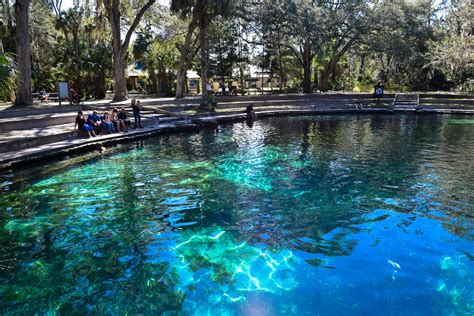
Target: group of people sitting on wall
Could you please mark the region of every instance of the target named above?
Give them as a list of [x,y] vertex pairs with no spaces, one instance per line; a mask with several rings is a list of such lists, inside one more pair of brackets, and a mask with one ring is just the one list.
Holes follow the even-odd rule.
[[[124,108],[118,109],[114,108],[111,112],[107,111],[102,114],[104,115],[99,115],[97,111],[93,111],[92,114],[88,115],[86,120],[82,111],[78,111],[75,122],[75,128],[85,132],[90,137],[96,137],[97,135],[104,134],[127,132],[132,122],[127,118],[127,114]],[[139,101],[132,99],[132,109],[134,117],[134,128],[143,128],[141,121],[141,112],[142,108]]]

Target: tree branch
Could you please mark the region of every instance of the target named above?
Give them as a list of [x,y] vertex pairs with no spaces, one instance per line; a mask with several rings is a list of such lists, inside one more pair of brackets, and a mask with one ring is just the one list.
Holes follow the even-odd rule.
[[[122,45],[122,49],[127,49],[129,45],[130,41],[132,35],[139,23],[142,17],[149,8],[154,4],[156,0],[148,0],[148,1],[140,10],[136,16],[134,20],[126,34],[124,42]],[[110,0],[104,0],[104,4],[109,1]]]
[[289,48],[293,53],[297,59],[301,66],[305,65],[304,64],[303,61],[301,57],[294,47],[291,45],[286,44],[282,43],[282,46]]

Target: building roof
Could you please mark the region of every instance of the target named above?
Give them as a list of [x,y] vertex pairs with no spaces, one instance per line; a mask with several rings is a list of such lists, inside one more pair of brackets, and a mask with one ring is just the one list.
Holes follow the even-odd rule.
[[147,76],[147,73],[143,70],[142,65],[140,62],[134,62],[126,66],[126,73],[128,77],[138,77]]

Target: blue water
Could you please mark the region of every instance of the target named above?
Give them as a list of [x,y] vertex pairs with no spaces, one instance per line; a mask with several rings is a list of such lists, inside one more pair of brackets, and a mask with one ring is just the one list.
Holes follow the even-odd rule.
[[4,173],[0,179],[0,313],[7,315],[33,314],[64,315],[74,314],[149,315],[468,315],[474,314],[473,211],[474,193],[474,118],[449,116],[354,115],[262,119],[252,127],[239,123],[200,133],[162,136],[107,150],[102,154],[89,154],[54,163]]

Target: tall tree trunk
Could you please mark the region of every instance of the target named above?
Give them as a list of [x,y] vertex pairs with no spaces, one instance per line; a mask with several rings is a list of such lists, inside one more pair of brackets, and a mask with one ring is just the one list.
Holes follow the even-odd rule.
[[187,76],[185,73],[184,79],[185,85],[185,89],[186,93],[189,93],[189,87],[187,77]]
[[200,53],[201,75],[201,79],[202,95],[201,104],[208,105],[208,95],[207,86],[209,82],[208,78],[209,56],[208,29],[208,23],[206,14],[201,14],[199,21],[200,32],[199,36],[200,40]]
[[121,17],[119,5],[119,0],[113,0],[109,10],[108,15],[112,33],[113,60],[114,64],[114,94],[113,101],[122,101],[127,99],[127,91],[125,69],[125,55],[127,47],[123,49],[121,38]]
[[123,44],[121,38],[121,31],[122,33],[121,25],[120,0],[102,0],[103,3],[107,12],[107,17],[111,26],[112,32],[112,39],[114,66],[114,78],[115,88],[113,101],[122,101],[127,99],[127,91],[125,71],[125,61],[126,55],[131,38],[132,35],[146,11],[154,4],[156,0],[148,0],[140,9],[126,33]]
[[98,74],[97,73],[96,81],[95,94],[97,99],[104,99],[106,96],[106,77],[105,70],[100,70]]
[[311,83],[312,61],[311,48],[308,46],[306,44],[303,50],[303,81],[303,92],[306,93],[311,93],[312,91]]
[[158,80],[157,76],[155,72],[155,69],[150,68],[149,71],[149,75],[151,82],[151,87],[152,85],[151,92],[153,94],[158,94]]
[[320,84],[320,91],[325,92],[329,90],[329,82],[330,76],[334,73],[336,65],[337,65],[337,60],[330,60],[325,66],[323,70],[321,71]]
[[283,90],[283,82],[285,74],[284,75],[282,60],[282,53],[281,46],[281,42],[279,39],[278,44],[278,59],[279,85],[279,92],[282,92]]
[[17,90],[15,104],[18,105],[32,105],[31,76],[30,44],[29,23],[29,0],[17,0],[15,4],[16,34],[17,61],[19,73],[19,82]]
[[127,90],[125,70],[125,53],[120,50],[116,51],[114,48],[114,94],[113,101],[117,102],[118,101],[122,101],[127,99]]
[[185,90],[186,82],[186,73],[192,60],[194,57],[194,49],[192,46],[192,41],[194,30],[196,29],[198,20],[198,14],[195,12],[193,12],[193,16],[191,21],[188,26],[187,33],[185,37],[185,41],[181,50],[180,60],[179,61],[177,75],[176,98],[183,98]]
[[366,54],[362,54],[360,58],[361,58],[360,63],[358,74],[357,80],[360,82],[364,79],[365,65]]
[[321,74],[320,79],[320,88],[321,92],[327,92],[329,89],[329,78],[332,71],[331,67],[331,63],[328,63],[320,73]]
[[325,66],[321,73],[320,84],[320,90],[324,92],[328,91],[329,87],[329,79],[331,75],[334,72],[339,61],[342,57],[358,40],[360,36],[359,34],[356,34],[346,42],[343,46],[336,49],[337,53],[333,55],[329,62]]
[[241,65],[239,71],[239,75],[241,90],[241,95],[244,96],[245,92],[244,93],[246,86],[245,88],[244,75],[244,71],[242,66]]
[[315,68],[314,71],[314,80],[313,84],[316,89],[318,89],[319,85],[319,69],[318,71],[317,67],[313,67]]
[[303,76],[303,92],[306,93],[310,93],[312,92],[311,83],[311,65],[307,63],[305,63],[303,70],[304,71]]
[[159,89],[161,93],[162,94],[168,96],[168,95],[170,91],[169,86],[169,82],[165,67],[164,69],[162,66],[159,71]]
[[177,79],[176,93],[175,98],[184,98],[184,96],[186,85],[186,72],[187,70],[183,63],[182,65],[180,60],[180,63],[178,67],[177,75]]

